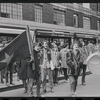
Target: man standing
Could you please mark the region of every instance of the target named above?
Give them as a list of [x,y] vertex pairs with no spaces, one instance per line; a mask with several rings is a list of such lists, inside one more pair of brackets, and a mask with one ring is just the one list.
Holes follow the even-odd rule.
[[60,54],[61,63],[61,67],[64,73],[64,77],[67,83],[68,81],[67,69],[68,67],[66,61],[66,54],[68,51],[68,44],[67,43],[63,46],[65,47],[61,49]]
[[86,62],[88,55],[88,53],[87,48],[85,44],[82,45],[82,50],[83,60],[83,64],[82,68],[83,72],[82,77],[82,85],[83,85],[87,84],[85,82],[86,68],[88,68],[85,66],[87,66]]
[[56,44],[52,44],[51,55],[51,60],[53,64],[54,67],[53,72],[53,81],[54,85],[57,84],[58,84],[58,74],[59,60],[59,52]]
[[[35,44],[33,51],[34,60],[30,59],[32,60],[29,61],[34,63],[30,63],[29,67],[28,68],[28,76],[29,80],[28,85],[28,95],[31,96],[31,95],[33,91],[32,92],[33,83],[36,79],[36,85],[37,85],[36,89],[36,93],[37,97],[40,97],[41,96],[40,93],[41,77],[41,73],[40,64],[40,47],[41,47],[39,43],[35,43],[34,46]],[[33,68],[34,66],[35,68],[36,69]]]
[[[81,71],[83,71],[83,74],[82,74],[82,80],[81,81],[82,81],[82,85],[85,85],[86,83],[85,82],[86,69],[87,67],[86,66],[88,66],[86,65],[86,61],[88,56],[88,50],[87,50],[87,47],[83,41],[83,39],[80,39],[80,43],[79,43],[80,45],[79,45],[79,49],[81,53],[82,63],[80,64],[80,66],[79,66],[79,76]],[[90,46],[91,44],[89,44]],[[90,49],[90,48],[89,48]],[[93,50],[93,49],[92,49]],[[90,52],[91,52],[91,51]],[[92,52],[93,52],[93,51]]]
[[41,60],[43,61],[41,61],[42,67],[41,65],[42,69],[42,83],[43,93],[47,92],[46,91],[46,79],[48,73],[49,81],[50,91],[53,92],[54,92],[53,87],[53,79],[52,72],[50,64],[51,58],[51,51],[49,47],[48,46],[47,42],[45,41],[44,41],[43,45],[43,49],[42,53],[43,51],[42,56]]

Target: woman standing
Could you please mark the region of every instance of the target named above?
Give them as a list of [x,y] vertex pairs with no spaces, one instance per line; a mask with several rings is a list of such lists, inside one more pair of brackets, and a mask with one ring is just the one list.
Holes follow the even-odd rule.
[[68,73],[70,84],[70,86],[71,96],[75,96],[76,94],[77,82],[78,78],[79,74],[78,76],[79,71],[80,70],[78,70],[82,61],[82,57],[80,52],[78,48],[78,44],[76,43],[74,43],[73,48],[73,49],[68,51],[66,55],[67,57],[66,58],[68,59],[66,59],[68,67]]

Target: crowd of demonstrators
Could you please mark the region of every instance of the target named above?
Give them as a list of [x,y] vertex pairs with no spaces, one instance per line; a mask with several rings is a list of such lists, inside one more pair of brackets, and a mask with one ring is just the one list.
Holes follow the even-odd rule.
[[[82,85],[86,85],[85,79],[87,66],[86,64],[86,60],[88,56],[97,51],[98,51],[98,44],[96,44],[94,45],[90,40],[88,44],[87,44],[82,40],[84,39],[79,39],[79,41],[75,41],[72,45],[71,43],[70,49],[68,43],[60,42],[62,43],[57,43],[57,41],[49,42],[45,40],[41,43],[37,42],[33,44],[33,57],[29,56],[31,57],[24,58],[19,61],[12,63],[9,64],[4,70],[0,71],[1,81],[1,83],[5,83],[4,82],[3,78],[5,78],[5,82],[8,87],[10,83],[14,85],[13,80],[13,73],[16,73],[17,71],[17,81],[22,80],[23,85],[25,90],[24,89],[24,93],[27,93],[28,96],[34,96],[33,89],[34,82],[36,85],[36,96],[38,97],[42,96],[40,95],[47,92],[47,85],[46,87],[47,79],[47,74],[48,76],[48,80],[49,84],[50,92],[55,92],[54,87],[55,85],[59,84],[58,76],[60,72],[60,74],[64,74],[64,78],[66,82],[70,82],[70,88],[71,96],[75,96],[76,94],[77,85],[78,81],[78,78],[82,71],[82,80],[81,78]],[[8,74],[10,74],[10,81],[8,81]],[[40,90],[41,84],[42,86],[42,93]]]

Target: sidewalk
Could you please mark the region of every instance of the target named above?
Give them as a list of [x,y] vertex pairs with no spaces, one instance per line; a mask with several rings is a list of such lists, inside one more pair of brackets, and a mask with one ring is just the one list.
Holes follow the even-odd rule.
[[[10,85],[8,88],[5,83],[3,84],[0,83],[0,92],[2,92],[16,89],[21,88],[23,87],[22,82],[20,79],[18,82],[16,75],[15,73],[14,76],[13,81],[14,79],[13,83],[14,81],[15,85]],[[64,79],[64,75],[59,75],[58,80],[63,80]],[[86,75],[92,74],[88,71],[87,70]],[[48,81],[48,76],[47,78],[47,83]]]

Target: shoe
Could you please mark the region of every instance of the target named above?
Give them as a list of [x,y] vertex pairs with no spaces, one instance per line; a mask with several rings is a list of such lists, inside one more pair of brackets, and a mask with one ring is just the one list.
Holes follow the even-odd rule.
[[76,92],[72,94],[72,97],[76,97]]
[[42,93],[43,94],[47,92],[46,90],[43,90]]
[[52,93],[54,93],[54,89],[53,88],[49,91]]
[[14,83],[10,83],[12,85],[16,85]]
[[58,85],[58,82],[54,83]]
[[85,86],[87,84],[85,82],[81,84]]
[[72,94],[72,97],[76,97],[76,95],[74,94]]

